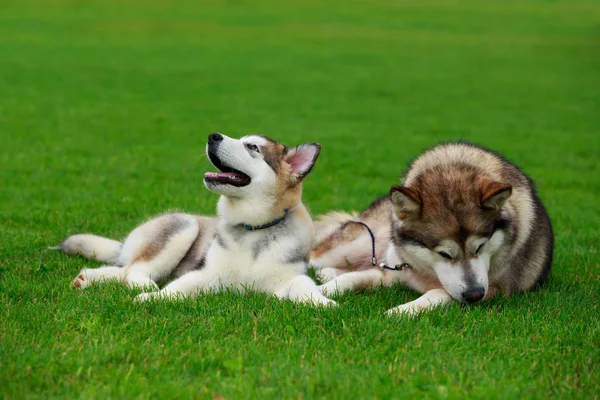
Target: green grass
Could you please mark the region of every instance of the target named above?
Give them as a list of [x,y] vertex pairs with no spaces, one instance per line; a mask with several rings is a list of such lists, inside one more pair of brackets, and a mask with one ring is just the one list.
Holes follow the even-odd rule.
[[[315,1],[204,2],[155,0],[11,0],[1,3],[0,22],[0,396],[7,398],[364,398],[597,398],[600,391],[600,270],[598,250],[600,227],[600,3],[591,1]],[[69,288],[74,275],[89,262],[44,250],[72,233],[88,231],[119,238],[145,219],[172,208],[212,215],[217,198],[203,187],[201,179],[209,164],[202,154],[207,134],[213,130],[236,136],[251,132],[264,133],[289,144],[319,140],[324,151],[305,185],[304,199],[314,216],[332,209],[361,209],[396,183],[412,156],[439,141],[469,139],[502,152],[533,177],[552,218],[556,234],[555,262],[551,279],[543,290],[470,307],[453,305],[413,319],[384,317],[384,311],[418,296],[403,287],[340,295],[338,309],[314,309],[258,295],[218,294],[180,303],[132,304],[135,292],[114,284],[77,291]]]

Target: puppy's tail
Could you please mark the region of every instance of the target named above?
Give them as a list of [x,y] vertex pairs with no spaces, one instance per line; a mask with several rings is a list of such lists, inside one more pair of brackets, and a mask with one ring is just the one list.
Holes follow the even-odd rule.
[[94,259],[98,261],[114,264],[117,264],[122,250],[122,243],[106,238],[90,234],[78,234],[68,237],[60,246],[48,247],[52,250],[59,250],[67,254],[74,255],[79,255],[89,259]]
[[342,225],[346,222],[357,218],[357,213],[355,212],[348,213],[344,212],[334,211],[318,217],[317,218],[314,224],[315,232],[315,246],[319,244],[323,240],[329,236],[333,233]]

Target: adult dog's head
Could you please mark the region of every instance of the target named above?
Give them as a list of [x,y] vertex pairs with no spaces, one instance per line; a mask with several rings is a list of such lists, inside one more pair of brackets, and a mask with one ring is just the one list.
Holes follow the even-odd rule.
[[488,291],[488,273],[490,269],[490,261],[506,241],[509,227],[503,208],[512,191],[511,185],[492,180],[476,169],[463,165],[444,165],[425,170],[407,186],[393,186],[390,193],[393,207],[394,221],[392,239],[400,256],[412,266],[437,278],[449,294],[456,300],[471,303],[484,299]]

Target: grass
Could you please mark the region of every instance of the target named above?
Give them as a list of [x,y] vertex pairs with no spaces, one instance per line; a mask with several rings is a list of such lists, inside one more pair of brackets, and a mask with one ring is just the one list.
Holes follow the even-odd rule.
[[[108,0],[7,0],[0,13],[0,395],[5,398],[407,398],[597,398],[600,391],[600,269],[598,252],[600,177],[600,4],[592,1],[361,1],[223,2]],[[179,303],[132,304],[136,292],[113,284],[77,291],[69,286],[76,273],[89,262],[44,250],[72,233],[88,231],[119,238],[145,219],[172,208],[212,215],[217,198],[202,187],[201,178],[208,165],[202,154],[207,134],[214,130],[235,136],[258,131],[290,144],[318,140],[323,146],[322,156],[305,184],[304,199],[314,215],[334,209],[362,209],[396,182],[412,156],[439,141],[469,139],[502,152],[533,177],[552,218],[556,234],[554,271],[545,289],[470,307],[454,305],[412,319],[383,317],[383,311],[417,297],[402,287],[341,295],[338,309],[313,309],[258,295],[217,294]]]

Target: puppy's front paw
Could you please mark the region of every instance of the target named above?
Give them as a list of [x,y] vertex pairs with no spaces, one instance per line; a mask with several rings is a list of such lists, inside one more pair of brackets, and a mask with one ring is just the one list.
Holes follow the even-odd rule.
[[144,302],[149,301],[158,297],[157,294],[157,292],[151,292],[147,293],[142,293],[137,296],[134,298],[134,302]]
[[157,284],[150,278],[146,276],[140,276],[128,275],[125,279],[125,281],[130,288],[138,288],[152,290],[158,290],[159,288]]
[[335,279],[339,274],[337,269],[328,267],[326,268],[322,268],[316,271],[316,276],[319,280],[323,284],[331,281]]
[[327,307],[337,307],[338,304],[334,301],[330,299],[323,297],[322,299],[318,299],[316,302],[314,298],[312,301],[312,302],[314,305]]
[[338,285],[336,280],[335,279],[317,287],[324,295],[331,295],[340,292]]
[[169,300],[178,300],[182,299],[182,295],[175,292],[168,292],[161,290],[162,291],[150,292],[146,292],[140,294],[134,298],[134,302],[143,302],[160,299]]

